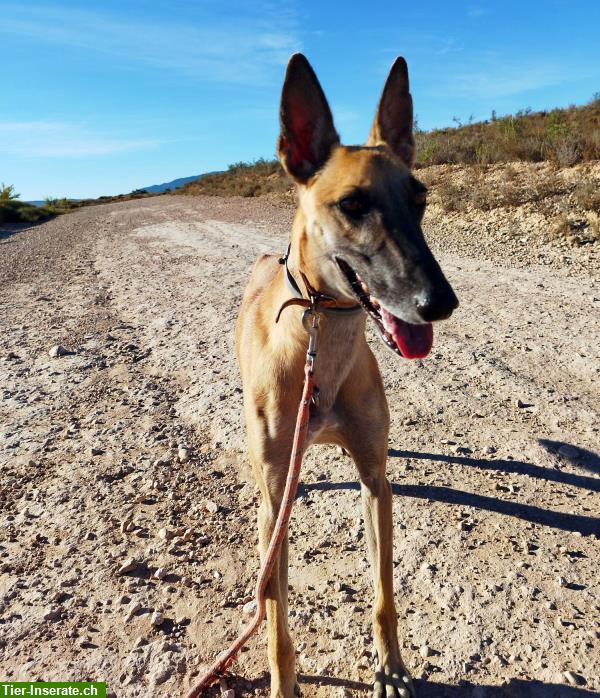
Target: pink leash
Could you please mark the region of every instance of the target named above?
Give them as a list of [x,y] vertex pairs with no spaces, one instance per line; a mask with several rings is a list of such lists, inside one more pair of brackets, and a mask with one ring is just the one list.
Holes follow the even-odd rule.
[[[237,658],[240,651],[252,635],[257,631],[265,616],[266,609],[265,590],[270,578],[281,547],[281,543],[286,533],[297,489],[310,416],[310,405],[316,390],[313,376],[316,353],[318,327],[319,323],[318,298],[311,297],[310,307],[304,313],[303,324],[309,333],[309,345],[306,357],[304,386],[296,422],[293,445],[283,498],[267,552],[260,570],[255,593],[257,609],[251,622],[226,651],[221,654],[210,668],[187,694],[185,698],[197,698],[216,681],[222,678],[227,669]],[[307,300],[302,302],[296,301],[297,304],[308,304]]]

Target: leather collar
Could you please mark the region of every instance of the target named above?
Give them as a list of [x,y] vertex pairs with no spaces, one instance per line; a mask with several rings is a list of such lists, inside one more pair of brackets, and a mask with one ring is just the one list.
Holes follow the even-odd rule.
[[[299,286],[288,267],[288,260],[290,251],[291,243],[290,243],[284,256],[279,259],[279,263],[284,266],[285,278],[286,284],[293,296],[300,299],[305,298]],[[337,315],[342,314],[352,314],[363,310],[362,305],[358,303],[352,306],[342,307],[323,307],[321,310],[327,314],[332,314]]]

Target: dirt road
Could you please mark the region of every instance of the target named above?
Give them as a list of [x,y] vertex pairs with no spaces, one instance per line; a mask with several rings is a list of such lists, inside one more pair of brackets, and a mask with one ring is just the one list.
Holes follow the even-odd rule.
[[[0,680],[106,680],[112,696],[178,696],[247,620],[257,566],[255,523],[257,496],[244,453],[240,383],[232,347],[234,320],[249,268],[258,253],[285,249],[292,210],[264,200],[163,197],[83,209],[32,229],[0,235],[0,506]],[[480,255],[476,241],[454,241],[429,222],[431,241],[462,302],[458,313],[438,328],[433,353],[426,361],[403,362],[370,338],[382,369],[392,415],[388,471],[394,490],[396,588],[403,652],[422,697],[584,697],[600,691],[600,604],[598,564],[600,532],[599,383],[599,283],[580,266],[563,266],[549,249],[547,265],[530,265],[521,253],[518,263],[495,244]],[[371,695],[370,587],[358,487],[352,463],[330,447],[311,450],[303,468],[303,483],[291,523],[290,614],[305,697]],[[268,695],[264,636],[253,640],[237,665],[236,695]],[[52,358],[48,351],[57,344],[70,352]]]

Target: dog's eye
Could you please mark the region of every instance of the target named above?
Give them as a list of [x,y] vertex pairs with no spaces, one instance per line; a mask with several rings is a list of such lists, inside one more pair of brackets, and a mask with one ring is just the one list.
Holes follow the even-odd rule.
[[353,219],[359,219],[366,215],[372,209],[372,204],[369,198],[365,193],[357,192],[344,197],[337,203],[342,212]]

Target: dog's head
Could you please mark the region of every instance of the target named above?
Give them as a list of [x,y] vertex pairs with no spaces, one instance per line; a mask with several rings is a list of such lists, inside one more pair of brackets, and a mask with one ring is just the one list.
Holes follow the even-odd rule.
[[325,96],[314,72],[304,55],[296,54],[289,61],[282,91],[278,153],[282,165],[298,184],[300,208],[304,217],[310,257],[318,260],[326,286],[319,289],[341,298],[352,299],[359,295],[375,320],[384,342],[397,353],[408,358],[424,357],[432,347],[432,322],[447,318],[458,305],[457,298],[428,247],[421,229],[427,190],[411,173],[415,150],[413,134],[412,100],[409,90],[407,65],[403,58],[396,59],[385,84],[366,146],[341,146]]

